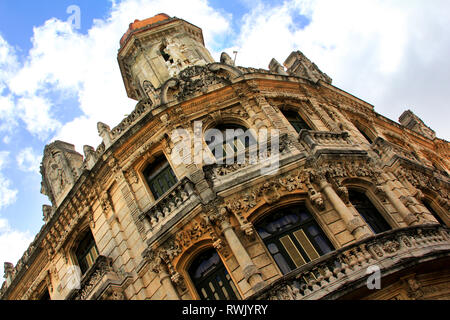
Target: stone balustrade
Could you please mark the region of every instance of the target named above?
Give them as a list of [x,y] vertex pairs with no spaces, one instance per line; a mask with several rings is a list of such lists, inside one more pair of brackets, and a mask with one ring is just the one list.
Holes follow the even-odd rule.
[[72,292],[73,293],[69,295],[68,300],[88,300],[96,288],[100,286],[104,279],[109,273],[113,274],[113,278],[117,278],[112,265],[114,259],[100,255],[97,258],[94,264],[83,276],[80,282],[80,287]]
[[112,129],[110,134],[113,141],[115,140],[121,135],[125,132],[143,115],[149,111],[151,107],[151,102],[148,100],[142,100],[137,103],[137,104],[135,108],[130,115],[129,115],[124,119],[118,125]]
[[450,255],[450,232],[448,228],[433,224],[410,227],[390,231],[366,238],[350,245],[327,254],[295,270],[274,282],[257,293],[247,299],[251,300],[255,299],[266,300],[311,300],[337,298],[339,290],[356,284],[364,285],[368,274],[368,268],[372,266],[378,266],[382,276],[392,273],[401,268],[404,262],[416,259],[418,264],[420,258],[429,259],[435,252],[436,256],[440,254]]
[[150,232],[155,233],[163,225],[165,221],[169,219],[193,201],[195,197],[191,197],[194,193],[194,184],[186,177],[185,177],[170,189],[162,196],[145,212],[141,214],[140,218],[143,222],[146,235]]
[[299,141],[312,152],[314,152],[318,149],[325,148],[348,148],[353,146],[353,143],[350,138],[348,132],[340,132],[340,133],[325,131],[318,131],[308,130],[302,129],[299,134]]

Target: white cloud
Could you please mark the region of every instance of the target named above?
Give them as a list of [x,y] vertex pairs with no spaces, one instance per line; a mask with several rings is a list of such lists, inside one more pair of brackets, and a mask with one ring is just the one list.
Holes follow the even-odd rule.
[[[443,0],[437,0],[432,3],[416,0],[401,0],[397,1],[377,0],[368,1],[350,0],[322,0],[312,1],[299,0],[285,2],[276,6],[271,6],[260,3],[243,17],[242,29],[233,47],[227,49],[228,53],[238,48],[237,65],[267,68],[272,57],[283,63],[292,50],[300,50],[332,78],[334,85],[374,105],[376,111],[396,121],[404,110],[410,108],[417,114],[443,138],[450,139],[450,128],[446,122],[450,115],[450,109],[447,104],[450,94],[448,90],[450,63],[445,54],[450,51],[450,39],[448,31],[448,14],[450,7],[450,2]],[[310,20],[310,24],[303,28],[296,24],[294,18],[296,14],[306,15]]]
[[53,132],[61,127],[61,123],[52,116],[51,112],[52,102],[42,97],[35,95],[33,96],[20,98],[17,103],[17,110],[20,117],[25,123],[28,131],[43,140],[47,138],[51,132]]
[[40,163],[41,163],[42,155],[38,154],[35,154],[32,148],[31,147],[27,147],[19,152],[16,157],[16,159],[19,169],[25,172],[32,172],[39,173]]
[[5,132],[11,133],[13,130],[17,125],[16,114],[15,116],[14,110],[15,106],[11,96],[10,95],[6,96],[4,96],[0,95],[0,132],[4,133]]
[[5,41],[0,34],[0,95],[5,88],[8,80],[17,69],[18,67],[18,63],[14,48],[13,48]]
[[[4,275],[4,262],[10,262],[15,265],[22,256],[25,251],[28,247],[31,242],[32,242],[33,238],[29,232],[23,232],[16,230],[11,227],[6,219],[0,218],[0,275]],[[0,285],[4,281],[0,281]]]
[[18,191],[15,189],[11,189],[11,181],[3,176],[2,170],[6,167],[9,160],[9,152],[5,151],[0,151],[0,210],[5,207],[13,203],[17,200],[17,195]]
[[[127,30],[130,23],[137,19],[144,19],[164,11],[172,16],[176,16],[203,27],[205,42],[211,46],[216,46],[219,38],[229,30],[228,17],[224,17],[209,6],[205,0],[196,0],[192,1],[176,0],[169,2],[161,0],[150,1],[138,0],[130,0],[112,4],[113,8],[109,17],[104,20],[97,20],[85,36],[73,30],[68,23],[52,18],[42,26],[34,28],[33,45],[24,67],[11,79],[10,88],[14,94],[22,97],[18,103],[21,112],[20,117],[26,123],[28,131],[44,140],[50,133],[57,132],[55,139],[64,140],[75,144],[79,152],[84,144],[97,145],[101,142],[96,129],[97,122],[102,121],[113,127],[132,111],[136,102],[127,98],[117,61],[117,54],[120,39]],[[82,114],[62,126],[52,115],[55,105],[48,98],[48,94],[57,90],[69,92],[77,96]]]

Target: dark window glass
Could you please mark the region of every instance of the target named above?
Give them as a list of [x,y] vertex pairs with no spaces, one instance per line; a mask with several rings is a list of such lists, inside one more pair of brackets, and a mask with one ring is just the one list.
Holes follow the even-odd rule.
[[98,256],[98,251],[96,246],[95,241],[90,230],[84,236],[79,243],[75,253],[82,275],[94,264]]
[[436,219],[441,225],[445,225],[443,221],[436,211],[435,211],[431,205],[428,200],[424,200],[423,203],[424,205],[428,210]]
[[48,289],[46,287],[44,291],[39,298],[39,300],[45,301],[46,300],[51,300]]
[[172,169],[167,161],[164,157],[161,157],[147,167],[144,172],[146,179],[151,191],[155,198],[155,200],[159,198],[169,190],[173,186],[177,183],[177,179]]
[[[214,129],[218,130],[221,134],[221,140],[213,134],[205,135],[205,141],[212,152],[217,158],[235,157],[238,152],[243,152],[249,147],[256,144],[256,140],[249,130],[244,127],[239,125],[229,124],[218,126]],[[209,131],[210,133],[215,131]]]
[[298,206],[287,207],[270,214],[264,218],[255,225],[258,233],[266,245],[268,250],[284,275],[302,265],[311,261],[335,249],[334,248],[304,205],[296,205]]
[[297,112],[289,111],[282,111],[283,114],[290,123],[298,133],[299,132],[303,129],[310,130],[312,129],[309,126]]
[[361,130],[358,126],[357,128],[358,130],[371,145],[373,142],[371,138],[363,131],[365,130]]
[[374,233],[379,233],[390,230],[391,228],[390,226],[372,203],[364,193],[354,190],[349,190],[349,199],[353,206],[359,213],[367,223]]
[[192,264],[188,272],[196,288],[199,295],[202,300],[236,300],[238,296],[238,292],[230,276],[217,253],[214,249],[209,249],[198,256]]
[[163,45],[160,49],[160,53],[165,61],[168,62],[172,63],[174,62],[171,56],[165,52],[166,47],[164,46]]

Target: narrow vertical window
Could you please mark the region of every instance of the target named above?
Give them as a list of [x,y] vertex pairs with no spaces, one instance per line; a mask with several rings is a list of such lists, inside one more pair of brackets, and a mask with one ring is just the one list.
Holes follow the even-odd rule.
[[75,255],[82,274],[84,274],[95,262],[99,254],[96,246],[95,241],[89,229],[80,241],[75,251]]
[[363,137],[371,144],[373,143],[372,139],[366,134],[364,130],[360,129],[357,125],[356,127]]
[[444,221],[442,219],[439,215],[433,208],[431,204],[428,200],[424,199],[423,202],[424,205],[427,209],[436,219],[441,225],[445,225]]
[[375,234],[390,230],[391,227],[364,193],[354,190],[349,190],[349,200],[353,206],[363,218]]
[[155,199],[156,200],[166,193],[173,186],[177,183],[177,179],[173,171],[165,157],[162,156],[148,166],[143,172],[152,193]]

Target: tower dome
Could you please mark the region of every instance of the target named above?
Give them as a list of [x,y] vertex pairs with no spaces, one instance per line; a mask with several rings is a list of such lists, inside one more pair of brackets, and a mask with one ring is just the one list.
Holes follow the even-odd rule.
[[197,65],[205,65],[214,61],[209,52],[204,45],[202,30],[194,25],[176,17],[170,17],[166,14],[161,13],[150,18],[143,20],[136,20],[130,24],[128,29],[121,39],[118,55],[118,60],[127,93],[130,98],[140,100],[146,97],[148,92],[159,88],[164,82],[173,77],[187,67]]

